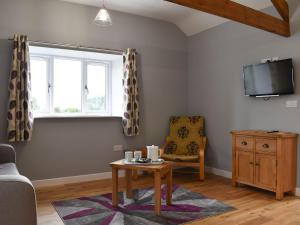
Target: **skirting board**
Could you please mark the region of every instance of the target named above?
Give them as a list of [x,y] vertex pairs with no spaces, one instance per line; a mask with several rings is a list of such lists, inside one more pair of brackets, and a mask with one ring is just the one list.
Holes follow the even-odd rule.
[[225,177],[231,179],[232,177],[232,172],[230,171],[223,170],[211,167],[205,167],[205,171],[219,176]]
[[[48,187],[54,186],[63,185],[74,183],[85,182],[98,180],[111,179],[113,173],[109,172],[104,172],[102,173],[90,174],[84,175],[72,176],[56,178],[39,180],[34,180],[32,181],[33,185],[35,188]],[[210,167],[205,167],[206,172],[212,173],[221,176],[228,178],[231,178],[231,172],[214,168]],[[124,176],[124,171],[119,171],[119,175],[120,177]]]
[[[219,176],[225,177],[231,179],[232,177],[232,172],[230,171],[223,170],[211,167],[205,167],[205,171]],[[298,187],[297,186],[295,195],[299,197],[300,197],[300,187]]]
[[[112,173],[110,172],[102,172],[104,173],[89,174],[85,175],[73,176],[56,178],[40,180],[36,180],[32,181],[33,185],[35,188],[48,187],[73,183],[85,182],[98,180],[111,179],[112,175]],[[124,171],[119,171],[119,177],[123,177],[124,175]]]
[[[32,181],[33,184],[35,188],[48,187],[60,185],[63,185],[72,183],[85,182],[97,180],[110,179],[112,176],[111,172],[103,172],[105,173],[100,173],[84,175],[66,177],[56,178],[51,179],[39,180]],[[213,174],[231,179],[232,175],[231,171],[228,171],[215,168],[211,167],[205,167],[205,171]],[[296,187],[296,196],[300,196],[300,187]],[[124,176],[124,171],[120,171],[119,174],[120,177]]]

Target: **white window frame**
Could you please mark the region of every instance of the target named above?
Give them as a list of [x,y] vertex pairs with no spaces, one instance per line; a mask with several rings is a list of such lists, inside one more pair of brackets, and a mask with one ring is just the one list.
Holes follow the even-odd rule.
[[[105,109],[107,110],[100,113],[108,116],[112,114],[112,67],[111,62],[106,61],[96,60],[87,59],[84,64],[83,73],[85,73],[83,77],[84,79],[82,83],[83,87],[82,91],[85,92],[85,87],[87,84],[88,78],[87,69],[88,65],[101,65],[105,67],[106,68],[105,79],[106,84],[105,85],[105,97],[106,95],[105,102]],[[95,114],[95,112],[93,111],[89,111],[87,108],[87,95],[86,93],[82,93],[82,97],[84,98],[82,101],[82,107],[83,109],[86,114]]]
[[46,100],[46,104],[47,106],[46,111],[37,111],[36,114],[49,114],[50,110],[50,108],[51,100],[49,96],[50,96],[49,84],[51,79],[50,76],[50,58],[46,56],[40,55],[31,55],[30,57],[30,61],[31,59],[40,60],[46,61],[47,65],[46,64],[47,69],[46,74],[46,78],[47,84],[44,85],[47,87],[47,92],[48,96]]
[[[41,59],[46,59],[47,63],[47,71],[48,93],[47,104],[48,112],[34,112],[34,118],[45,117],[101,117],[112,116],[112,65],[111,61],[102,60],[89,58],[73,57],[57,55],[44,54],[30,53],[30,58]],[[54,112],[53,102],[54,90],[53,92],[54,80],[54,59],[58,59],[75,60],[81,62],[81,112],[77,113],[58,113]],[[106,83],[106,88],[105,111],[88,111],[87,106],[87,94],[85,88],[87,85],[87,66],[90,64],[105,65],[106,69],[105,79]]]

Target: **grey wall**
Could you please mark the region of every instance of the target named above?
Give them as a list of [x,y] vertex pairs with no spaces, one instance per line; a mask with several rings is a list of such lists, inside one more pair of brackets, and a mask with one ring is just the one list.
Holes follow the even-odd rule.
[[[8,79],[11,55],[11,43],[6,39],[16,33],[26,33],[31,40],[41,40],[51,42],[58,42],[119,49],[130,47],[138,49],[139,54],[139,74],[141,90],[142,132],[140,136],[135,138],[125,138],[122,133],[120,118],[40,119],[35,120],[33,139],[30,143],[16,145],[19,170],[31,179],[43,179],[94,173],[109,171],[108,163],[121,157],[121,152],[112,152],[112,145],[119,144],[130,147],[138,147],[147,144],[161,144],[167,132],[169,116],[175,114],[205,115],[206,121],[206,132],[209,139],[209,147],[207,153],[207,161],[208,165],[225,170],[231,170],[231,138],[229,132],[234,129],[277,129],[300,133],[300,108],[285,108],[285,101],[289,99],[300,99],[300,79],[298,75],[300,68],[300,16],[299,1],[295,0],[290,1],[292,16],[292,37],[286,38],[233,22],[226,23],[188,38],[172,24],[137,16],[112,11],[113,26],[109,28],[101,28],[90,23],[97,12],[96,8],[77,5],[51,0],[0,0],[0,142],[6,142],[6,112]],[[287,57],[293,57],[296,74],[296,95],[275,98],[268,101],[243,96],[242,65],[259,62],[263,58],[272,56]],[[298,168],[298,186],[300,186],[300,165]],[[274,9],[268,9],[269,12],[274,13]]]
[[174,25],[160,21],[112,11],[113,26],[108,28],[97,27],[92,22],[97,12],[97,8],[71,4],[63,2],[51,0],[0,0],[0,142],[6,142],[6,112],[8,79],[11,53],[11,45],[7,38],[12,37],[14,33],[23,33],[28,35],[31,40],[77,44],[89,46],[122,49],[129,47],[136,48],[139,53],[139,74],[141,91],[142,125],[141,136],[134,138],[125,138],[121,131],[121,118],[43,119],[35,119],[33,139],[30,143],[15,145],[17,150],[18,166],[22,173],[32,179],[42,179],[77,175],[104,172],[110,170],[108,163],[121,157],[121,152],[112,152],[112,145],[121,144],[125,146],[138,147],[148,144],[161,144],[167,132],[169,116],[175,114],[185,114],[187,107],[186,103],[187,39],[183,33]]
[[[285,101],[291,99],[300,100],[300,2],[296,0],[289,1],[292,17],[291,21],[292,27],[292,36],[288,38],[283,37],[233,22],[229,22],[201,33],[191,36],[188,40],[188,114],[202,114],[206,120],[206,131],[209,141],[209,147],[207,153],[207,165],[224,170],[231,170],[231,138],[230,131],[236,129],[253,129],[276,130],[290,131],[300,133],[300,108],[285,108]],[[273,98],[268,101],[243,96],[242,69],[242,65],[247,64],[258,63],[261,59],[278,55],[281,59],[292,57],[294,61],[296,85],[296,94],[288,96]],[[300,186],[300,157],[298,157],[298,186]],[[270,7],[267,11],[274,14],[274,10]],[[298,156],[300,156],[300,144],[298,144]]]

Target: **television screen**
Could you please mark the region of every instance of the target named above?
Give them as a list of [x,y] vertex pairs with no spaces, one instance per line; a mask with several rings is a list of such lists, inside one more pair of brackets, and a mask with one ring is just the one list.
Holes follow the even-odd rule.
[[250,96],[280,95],[287,94],[293,94],[294,92],[293,67],[292,63],[292,59],[281,60],[253,65],[244,66],[243,70],[244,74],[244,81],[245,95]]

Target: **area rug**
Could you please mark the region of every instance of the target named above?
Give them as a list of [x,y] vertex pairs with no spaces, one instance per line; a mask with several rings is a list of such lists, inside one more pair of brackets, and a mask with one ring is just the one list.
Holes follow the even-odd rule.
[[218,215],[236,209],[232,207],[214,199],[210,199],[200,194],[179,186],[173,185],[172,205],[168,206],[166,204],[166,186],[162,184],[162,199],[161,216],[156,216],[154,212],[154,192],[153,188],[143,189],[133,191],[133,199],[126,198],[126,194],[123,192],[119,192],[119,207],[116,208],[112,206],[112,194],[107,194],[91,197],[83,197],[76,199],[53,202],[53,205],[61,218],[66,225],[156,225],[160,224],[169,225],[174,225],[187,223],[196,220],[200,220],[210,216]]

